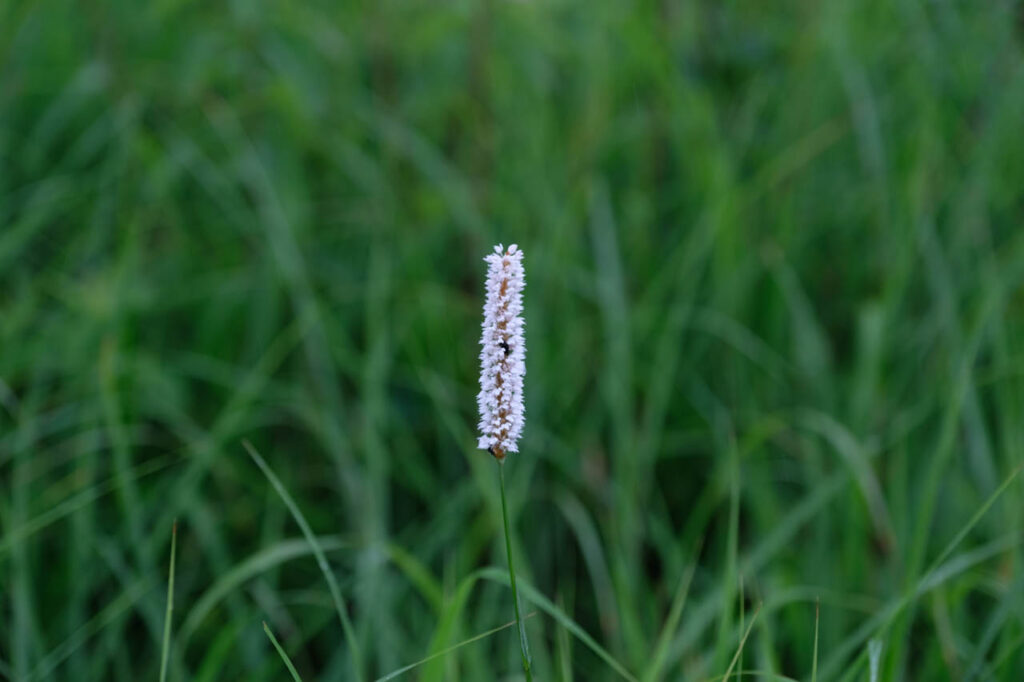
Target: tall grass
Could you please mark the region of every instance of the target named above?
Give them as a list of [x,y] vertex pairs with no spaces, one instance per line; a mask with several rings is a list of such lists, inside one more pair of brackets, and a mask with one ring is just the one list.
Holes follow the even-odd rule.
[[[0,4],[0,579],[0,680],[159,680],[165,650],[169,681],[278,680],[287,674],[262,622],[305,680],[379,679],[414,664],[404,675],[425,681],[515,679],[522,656],[509,633],[479,638],[510,620],[501,499],[490,456],[473,451],[481,253],[497,242],[520,244],[531,259],[525,306],[530,345],[524,453],[507,483],[511,543],[536,680],[709,679],[755,669],[762,678],[1019,680],[1024,667],[1022,548],[1024,415],[1024,194],[1024,56],[1019,4],[860,0],[843,3],[489,1],[454,3],[86,3],[16,0]],[[166,628],[168,544],[178,518],[172,627]],[[259,451],[279,490],[242,451],[245,438]]]

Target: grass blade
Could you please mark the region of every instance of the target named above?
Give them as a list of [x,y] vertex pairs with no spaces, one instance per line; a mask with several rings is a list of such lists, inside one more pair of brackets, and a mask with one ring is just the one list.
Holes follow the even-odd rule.
[[[450,653],[462,647],[488,637],[501,631],[518,625],[518,621],[511,621],[505,624],[476,635],[428,656],[413,663],[396,670],[382,677],[378,678],[375,682],[383,682],[394,679],[407,672],[419,666]],[[528,619],[536,615],[536,611],[525,616],[524,620]]]
[[1024,466],[1018,466],[987,499],[966,524],[952,539],[943,551],[931,564],[922,576],[922,582],[932,574],[952,553],[955,549],[978,523],[1002,494],[1007,489],[1020,473]]
[[811,682],[817,682],[817,676],[818,655],[819,633],[820,609],[820,600],[816,600],[815,619],[815,627],[813,653],[812,664],[812,671]]
[[24,679],[29,681],[48,679],[56,668],[93,637],[115,622],[134,606],[143,597],[150,587],[146,580],[140,580],[124,590],[120,596],[111,602],[101,611],[78,629],[43,658],[32,672]]
[[[178,632],[177,643],[183,651],[203,621],[223,599],[240,586],[251,579],[288,561],[313,554],[309,544],[304,538],[286,539],[276,544],[265,548],[244,560],[224,574],[199,597],[191,603],[191,607]],[[349,546],[341,538],[334,536],[321,536],[318,540],[325,552],[337,551]]]
[[[86,489],[58,504],[47,511],[4,533],[4,537],[0,541],[0,559],[14,546],[78,510],[86,507],[106,495],[118,489],[122,482],[120,477],[116,476]],[[178,458],[168,456],[156,458],[138,466],[132,471],[131,476],[137,479],[154,474],[176,463]]]
[[724,674],[723,679],[728,679],[731,675],[734,668],[741,655],[746,642],[759,614],[762,606],[760,604],[753,614],[749,623],[729,666]]
[[326,579],[352,658],[352,664],[356,680],[362,680],[362,661],[353,627],[349,618],[345,602],[335,578],[328,564],[321,546],[301,511],[291,496],[263,458],[249,441],[245,440],[243,444],[248,453],[267,478],[283,501],[303,533],[313,552],[318,566]]
[[264,620],[263,624],[263,628],[265,632],[287,668],[295,682],[302,682],[301,678],[291,661]]
[[[525,600],[531,602],[554,619],[599,657],[623,678],[632,682],[638,682],[636,677],[626,669],[623,665],[601,646],[579,625],[553,603],[529,584],[520,581],[519,588]],[[499,569],[491,567],[479,570],[479,577],[501,584],[508,584],[507,572],[503,572]]]
[[[748,678],[767,680],[775,682],[800,682],[799,680],[766,670],[748,669],[740,671],[736,671],[730,675],[736,678],[750,677]],[[716,677],[708,678],[702,682],[722,682],[728,679],[725,675]]]
[[868,643],[869,667],[869,682],[878,682],[879,672],[879,666],[881,658],[882,648],[882,641],[878,639],[871,639]]
[[514,605],[515,618],[518,625],[518,631],[521,649],[522,665],[527,682],[532,682],[531,661],[525,627],[520,615],[518,595],[516,584],[516,575],[514,567],[509,523],[503,471],[504,463],[499,460],[498,464],[503,518],[509,575]]
[[698,546],[693,555],[693,559],[681,579],[676,594],[655,648],[651,663],[642,676],[643,682],[651,682],[659,678],[667,656],[669,646],[675,635],[696,568],[702,542],[698,542]]
[[997,489],[991,494],[970,519],[953,538],[912,587],[907,589],[902,595],[868,621],[834,650],[823,666],[825,679],[829,679],[836,674],[844,658],[875,633],[891,623],[913,601],[951,577],[975,562],[988,559],[992,551],[1003,551],[1004,547],[1001,542],[991,543],[976,560],[973,553],[960,559],[969,560],[968,564],[955,560],[942,564],[981,520],[1021,472],[1020,466],[1013,470]]
[[172,528],[172,541],[170,558],[167,599],[162,647],[160,674],[159,681],[166,682],[170,648],[174,590],[175,563],[176,557],[177,524],[176,521]]

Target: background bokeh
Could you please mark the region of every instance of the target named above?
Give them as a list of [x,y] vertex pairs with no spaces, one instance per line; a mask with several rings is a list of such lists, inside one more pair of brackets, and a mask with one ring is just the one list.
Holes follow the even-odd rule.
[[[323,577],[287,508],[241,444],[248,438],[284,484],[322,542],[353,622],[369,680],[511,620],[495,462],[473,446],[483,256],[497,243],[518,243],[525,252],[528,363],[526,439],[506,466],[520,575],[551,603],[526,603],[538,680],[619,680],[586,639],[640,679],[704,680],[725,673],[753,619],[734,670],[816,679],[868,680],[874,648],[879,680],[1020,680],[1024,674],[1024,485],[1013,477],[1024,460],[1024,6],[1006,1],[719,2],[522,0],[369,3],[7,0],[0,10],[0,677],[13,680],[137,680],[158,678],[172,523],[179,521],[170,680],[283,680],[287,673],[260,626],[266,620],[306,681],[354,679],[349,652]],[[521,676],[515,632],[508,628],[412,669],[409,680],[498,680]]]

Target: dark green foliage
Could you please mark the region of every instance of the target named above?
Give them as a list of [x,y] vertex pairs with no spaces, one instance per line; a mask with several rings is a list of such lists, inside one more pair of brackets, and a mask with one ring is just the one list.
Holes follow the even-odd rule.
[[[493,244],[516,242],[525,250],[527,342],[526,437],[505,465],[518,576],[537,679],[613,680],[629,674],[695,681],[745,669],[818,680],[868,679],[870,639],[880,643],[879,679],[1021,679],[1024,674],[1024,483],[1010,478],[1024,460],[1024,9],[1019,2],[577,2],[550,0],[361,3],[9,0],[0,4],[0,680],[156,680],[160,670],[172,522],[179,519],[169,680],[281,680],[287,672],[261,626],[264,620],[304,680],[351,680],[353,662],[326,582],[290,513],[241,444],[251,440],[309,522],[338,581],[369,680],[418,661],[512,620],[495,462],[475,447],[477,353],[485,255]],[[408,674],[423,680],[515,679],[522,666],[514,627],[428,660]]]

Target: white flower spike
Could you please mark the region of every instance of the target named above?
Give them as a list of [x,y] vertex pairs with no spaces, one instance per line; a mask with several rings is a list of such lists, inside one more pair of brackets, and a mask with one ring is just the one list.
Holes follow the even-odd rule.
[[522,314],[522,292],[525,282],[521,251],[513,244],[506,250],[500,245],[484,259],[488,264],[480,358],[481,362],[480,391],[477,397],[480,417],[478,446],[489,451],[498,461],[503,460],[507,453],[516,452],[525,419],[522,394],[525,371],[525,346]]

